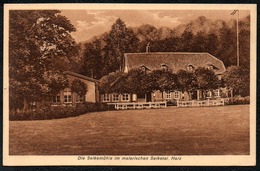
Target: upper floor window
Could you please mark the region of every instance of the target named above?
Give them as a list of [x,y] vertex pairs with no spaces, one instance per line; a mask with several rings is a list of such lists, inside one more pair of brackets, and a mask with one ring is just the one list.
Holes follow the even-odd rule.
[[211,70],[213,70],[213,66],[212,65],[208,65],[208,69]]
[[64,103],[72,103],[72,93],[70,88],[65,88],[64,91]]
[[168,66],[164,63],[162,65],[161,63],[161,68],[162,70],[166,70],[167,71],[168,70]]
[[188,65],[186,69],[188,69],[186,70],[190,72],[194,71],[194,66],[192,65]]
[[146,72],[147,68],[145,65],[141,65],[140,69],[144,72]]

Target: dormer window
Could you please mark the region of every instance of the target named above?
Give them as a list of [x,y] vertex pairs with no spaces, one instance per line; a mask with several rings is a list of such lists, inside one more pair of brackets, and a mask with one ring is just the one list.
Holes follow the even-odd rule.
[[186,69],[188,70],[186,71],[193,72],[194,70],[194,66],[192,65],[188,65]]
[[161,69],[167,71],[168,70],[168,66],[164,63],[162,64],[161,65]]
[[207,67],[207,69],[211,70],[215,70],[218,69],[218,68],[211,64],[208,64]]
[[211,70],[213,70],[213,66],[212,65],[208,65],[208,69]]
[[148,69],[145,65],[141,65],[140,67],[141,71],[145,72],[146,73]]

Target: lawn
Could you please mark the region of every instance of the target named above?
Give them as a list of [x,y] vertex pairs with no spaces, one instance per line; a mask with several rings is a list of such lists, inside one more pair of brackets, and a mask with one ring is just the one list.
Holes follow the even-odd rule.
[[76,117],[52,120],[34,121],[10,121],[10,146],[9,144],[10,155],[200,155],[228,155],[249,154],[249,105],[238,105],[236,106],[206,107],[194,108],[186,108],[168,107],[164,109],[131,110],[121,111],[111,111],[90,113]]

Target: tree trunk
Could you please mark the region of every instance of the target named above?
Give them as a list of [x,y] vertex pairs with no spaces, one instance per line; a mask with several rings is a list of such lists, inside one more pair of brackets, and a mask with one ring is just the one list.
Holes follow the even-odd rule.
[[23,102],[23,111],[27,111],[28,109],[28,103],[26,99],[24,99]]

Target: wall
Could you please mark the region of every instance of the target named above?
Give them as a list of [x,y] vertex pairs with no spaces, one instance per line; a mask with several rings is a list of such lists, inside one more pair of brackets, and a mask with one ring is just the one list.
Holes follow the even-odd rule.
[[79,78],[74,76],[68,75],[67,76],[70,84],[76,79],[80,80],[86,84],[87,86],[87,92],[85,96],[85,101],[88,102],[94,102],[94,104],[97,100],[96,95],[97,92],[96,91],[96,84],[94,82]]

